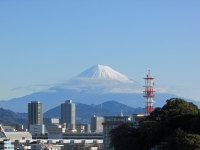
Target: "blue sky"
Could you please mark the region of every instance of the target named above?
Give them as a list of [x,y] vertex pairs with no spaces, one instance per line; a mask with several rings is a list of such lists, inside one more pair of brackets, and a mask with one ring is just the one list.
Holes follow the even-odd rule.
[[[78,74],[84,70],[96,64],[100,64],[107,65],[118,71],[139,82],[143,83],[143,78],[150,67],[152,73],[156,78],[156,83],[161,86],[168,88],[171,92],[184,97],[200,100],[199,94],[200,76],[200,18],[200,0],[187,1],[181,0],[165,0],[161,1],[155,0],[136,0],[69,0],[71,1],[61,0],[57,1],[53,0],[35,0],[33,1],[21,0],[19,1],[0,1],[0,94],[0,99],[4,100],[25,95],[35,91],[30,86],[37,84],[52,84],[66,80]],[[26,87],[24,90],[12,90],[19,87]]]

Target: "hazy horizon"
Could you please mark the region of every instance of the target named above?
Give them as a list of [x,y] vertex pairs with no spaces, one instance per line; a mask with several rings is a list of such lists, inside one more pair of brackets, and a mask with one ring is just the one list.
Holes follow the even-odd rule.
[[156,78],[155,83],[160,86],[166,88],[171,93],[184,97],[200,101],[199,92],[200,59],[200,46],[199,42],[200,38],[200,22],[199,18],[200,14],[200,1],[187,1],[183,0],[173,1],[133,1],[129,0],[125,1],[111,0],[93,1],[89,0],[81,1],[57,1],[47,0],[41,1],[37,0],[33,1],[1,1],[0,4],[0,74],[0,100],[8,100],[12,98],[23,96],[46,88],[57,83],[61,83],[79,74],[83,71],[92,66],[98,64],[107,65],[119,72],[144,85],[143,79],[151,68],[152,75]]

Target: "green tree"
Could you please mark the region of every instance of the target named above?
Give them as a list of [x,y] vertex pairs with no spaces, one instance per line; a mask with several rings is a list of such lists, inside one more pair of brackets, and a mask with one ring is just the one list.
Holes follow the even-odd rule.
[[162,107],[161,112],[161,118],[166,120],[176,117],[187,115],[198,115],[199,111],[198,107],[192,103],[179,98],[172,98],[166,101],[167,103]]
[[200,150],[200,135],[196,134],[189,134],[180,129],[178,129],[174,132],[171,144],[171,149],[182,150]]
[[137,139],[139,135],[138,134],[137,129],[133,128],[130,123],[127,123],[123,124],[114,129],[111,130],[110,135],[111,140],[110,147],[114,147],[115,150],[132,150],[136,148],[137,146]]
[[181,150],[181,149],[186,150],[196,150],[200,149],[200,127],[199,129],[200,123],[200,115],[198,107],[192,103],[191,103],[179,98],[173,98],[168,100],[167,100],[165,105],[161,108],[157,108],[145,119],[141,122],[139,128],[135,129],[129,125],[123,125],[111,131],[111,145],[115,147],[116,150],[122,150],[126,149],[127,150],[131,149],[140,150],[147,150],[163,142],[168,142],[170,149]]

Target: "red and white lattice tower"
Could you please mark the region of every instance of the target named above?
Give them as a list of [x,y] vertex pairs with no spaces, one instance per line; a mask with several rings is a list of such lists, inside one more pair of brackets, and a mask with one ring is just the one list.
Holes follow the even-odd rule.
[[153,98],[155,97],[154,92],[155,92],[154,89],[154,84],[153,80],[156,79],[150,76],[150,71],[149,69],[149,73],[145,79],[144,77],[145,81],[145,86],[144,97],[146,98],[145,103],[145,114],[148,115],[153,111],[153,105],[154,101]]

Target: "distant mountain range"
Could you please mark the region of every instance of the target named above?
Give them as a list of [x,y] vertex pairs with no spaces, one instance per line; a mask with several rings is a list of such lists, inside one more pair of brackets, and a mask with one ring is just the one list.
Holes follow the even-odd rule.
[[16,124],[20,123],[21,124],[27,125],[27,114],[25,113],[16,113],[10,110],[5,110],[7,109],[0,108],[0,123],[3,123],[3,125],[7,125]]
[[[144,113],[144,108],[133,108],[123,104],[119,103],[115,101],[107,101],[109,102],[105,102],[99,105],[90,105],[78,103],[76,103],[76,122],[79,123],[90,123],[91,118],[93,115],[100,116],[113,116],[120,115],[120,112],[123,112],[124,115],[128,115],[130,116],[134,113]],[[0,123],[2,123],[5,125],[14,124],[18,123],[23,124],[26,126],[27,126],[27,121],[28,117],[27,113],[16,113],[10,110],[7,110],[0,108]],[[60,118],[60,105],[44,113],[44,118]],[[49,120],[48,119],[44,119],[45,122]]]
[[[76,122],[81,123],[89,123],[93,115],[100,116],[119,116],[121,111],[124,115],[132,116],[133,113],[144,113],[144,108],[136,108],[130,107],[126,105],[119,103],[115,101],[107,101],[109,102],[105,102],[99,105],[90,105],[78,103],[76,103]],[[44,112],[44,117],[47,118],[60,118],[60,105],[56,107],[52,109],[51,109],[45,113]]]
[[[124,115],[131,116],[135,113],[144,113],[144,108],[134,108],[118,102],[114,101],[108,101],[98,105],[89,105],[80,103],[76,103],[76,123],[90,123],[91,119],[91,118],[93,115],[100,116],[119,116],[121,111]],[[0,123],[2,123],[5,125],[18,123],[23,124],[27,127],[28,118],[26,117],[28,116],[27,113],[16,113],[10,110],[8,110],[0,108]],[[48,118],[60,118],[60,105],[53,108],[44,113],[44,123],[47,124],[49,120]]]
[[[36,92],[29,95],[23,96],[25,97],[16,98],[6,101],[0,101],[0,107],[12,110],[16,112],[27,112],[27,103],[37,100],[43,102],[44,111],[47,111],[59,105],[65,101],[65,100],[70,99],[77,103],[81,103],[90,105],[92,104],[97,105],[104,102],[111,101],[115,101],[135,108],[140,107],[145,107],[144,100],[142,92],[143,90],[143,86],[137,82],[118,72],[107,66],[100,65],[96,65],[86,70],[77,76],[63,83],[55,85],[51,87],[46,91]],[[160,107],[164,104],[166,100],[170,98],[177,97],[176,95],[167,93],[165,89],[156,87],[156,90],[155,107]],[[192,102],[199,106],[200,106],[199,102],[193,100],[185,99]]]

